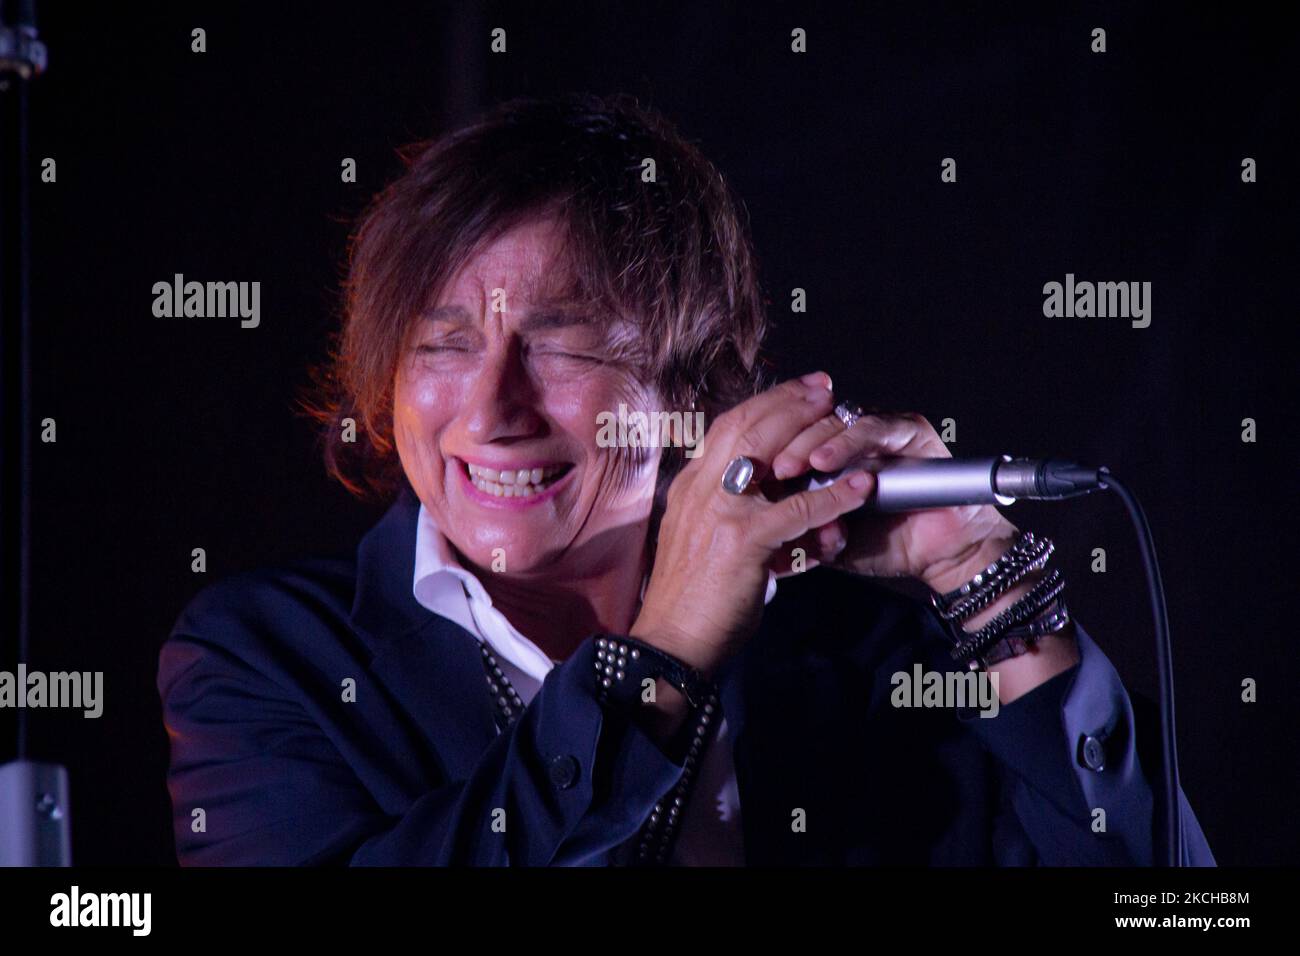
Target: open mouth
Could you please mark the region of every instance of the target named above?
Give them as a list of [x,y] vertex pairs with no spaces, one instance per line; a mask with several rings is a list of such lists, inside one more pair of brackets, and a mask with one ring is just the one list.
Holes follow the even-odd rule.
[[543,492],[562,478],[573,466],[567,463],[541,467],[499,470],[465,462],[465,466],[469,480],[474,487],[483,493],[504,498],[530,498]]

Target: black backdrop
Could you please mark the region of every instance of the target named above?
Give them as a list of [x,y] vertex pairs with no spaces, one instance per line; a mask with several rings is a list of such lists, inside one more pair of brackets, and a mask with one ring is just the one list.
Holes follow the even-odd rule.
[[[1085,4],[1059,13],[990,5],[736,4],[310,4],[180,4],[147,14],[135,5],[41,5],[51,67],[33,88],[33,158],[57,160],[57,183],[35,183],[35,418],[56,418],[58,442],[36,446],[33,669],[105,671],[104,717],[33,712],[32,753],[70,768],[75,860],[82,863],[172,863],[164,735],[155,683],[157,649],[186,601],[209,580],[296,555],[347,552],[378,515],[326,481],[312,434],[290,407],[338,314],[337,283],[350,217],[399,169],[394,147],[436,133],[509,95],[576,89],[631,92],[666,112],[728,175],[749,210],[776,327],[770,348],[785,373],[822,367],[859,400],[958,422],[953,454],[1060,453],[1112,466],[1146,500],[1171,600],[1183,784],[1221,864],[1297,861],[1296,632],[1291,620],[1296,544],[1292,402],[1296,207],[1282,196],[1293,170],[1283,133],[1294,120],[1296,35],[1267,20],[1266,8],[1215,13],[1131,3]],[[1063,506],[1016,506],[1013,521],[1057,537],[1071,579],[1074,607],[1133,690],[1155,696],[1150,619],[1134,538],[1117,500],[1096,496]],[[262,282],[262,326],[245,331],[235,319],[155,319],[151,286],[180,272],[194,279]],[[1152,325],[1136,330],[1125,319],[1045,319],[1042,286],[1070,272],[1080,279],[1152,282]],[[507,29],[507,54],[489,53],[489,30]],[[958,183],[940,183],[941,158],[957,159]],[[357,159],[358,183],[340,182],[342,158]],[[1107,53],[1090,53],[1092,28],[1107,29]],[[193,547],[208,552],[207,575],[190,572]],[[791,288],[807,290],[808,312],[790,312]],[[790,52],[792,28],[806,29],[808,53]],[[207,53],[190,52],[192,28],[207,30]],[[1257,160],[1259,182],[1241,182],[1241,160]],[[1109,556],[1105,575],[1088,570],[1095,547]],[[1258,681],[1258,703],[1241,701],[1242,679]],[[1240,440],[1246,417],[1258,421],[1258,442]],[[0,717],[8,758],[12,712]]]

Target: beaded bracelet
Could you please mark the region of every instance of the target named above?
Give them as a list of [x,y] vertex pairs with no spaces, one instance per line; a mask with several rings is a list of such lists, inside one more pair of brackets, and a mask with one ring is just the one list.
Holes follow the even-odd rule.
[[972,667],[976,666],[974,659],[989,648],[1014,626],[1028,621],[1041,613],[1058,598],[1065,588],[1065,583],[1058,569],[1054,569],[1028,593],[978,630],[960,638],[951,653],[953,660],[966,660]]
[[1027,563],[1010,565],[990,582],[986,580],[985,587],[953,605],[948,611],[940,613],[947,621],[964,621],[978,614],[1016,586],[1027,577],[1040,571],[1046,566],[1054,549],[1049,541],[1046,545],[1039,554]]
[[977,589],[989,575],[993,574],[1002,563],[1012,558],[1013,554],[1021,551],[1032,541],[1036,540],[1031,532],[1025,532],[1018,529],[1014,532],[1012,544],[1006,553],[982,572],[952,591],[934,596],[933,600],[937,606],[946,606]]
[[942,595],[932,595],[931,602],[944,620],[963,620],[979,612],[1033,571],[1041,569],[1053,552],[1054,546],[1050,539],[1038,538],[1030,532],[1017,531],[1014,543],[1003,555],[960,587]]

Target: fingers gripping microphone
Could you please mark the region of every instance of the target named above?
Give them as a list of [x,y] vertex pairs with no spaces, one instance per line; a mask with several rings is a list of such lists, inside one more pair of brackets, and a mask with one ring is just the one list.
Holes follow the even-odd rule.
[[[1085,494],[1104,486],[1102,471],[1055,459],[1014,459],[1006,455],[997,457],[958,459],[866,458],[852,464],[850,468],[862,468],[875,474],[877,488],[867,507],[884,512],[901,512],[975,504],[1011,505],[1018,500],[1059,500]],[[846,472],[847,468],[833,474],[814,472],[809,488],[824,487]]]
[[852,467],[874,472],[877,484],[875,494],[865,507],[882,512],[904,512],[977,504],[1009,505],[1018,500],[1063,500],[1101,489],[1111,490],[1121,499],[1137,532],[1153,612],[1159,689],[1161,757],[1156,861],[1168,866],[1185,866],[1179,797],[1180,789],[1176,742],[1173,677],[1166,601],[1149,524],[1134,494],[1106,468],[1091,468],[1056,459],[1018,459],[1004,456],[974,459],[932,459],[864,458],[833,474],[814,472],[806,486],[815,489],[826,487]]

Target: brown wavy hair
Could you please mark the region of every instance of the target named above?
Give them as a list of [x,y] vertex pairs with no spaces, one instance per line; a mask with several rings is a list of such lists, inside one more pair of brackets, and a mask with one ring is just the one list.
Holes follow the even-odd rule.
[[[299,399],[299,409],[320,425],[327,471],[358,498],[390,497],[404,479],[392,434],[392,392],[397,365],[414,324],[466,261],[514,226],[539,217],[557,221],[573,295],[631,323],[639,368],[658,388],[667,408],[703,410],[707,421],[761,388],[760,351],[767,324],[747,219],[720,172],[661,115],[624,96],[571,95],[515,99],[499,105],[470,126],[398,150],[406,171],[371,200],[349,238],[341,330],[332,337],[327,359],[312,370],[312,382]],[[681,449],[665,449],[658,485],[660,497],[684,459]],[[655,181],[643,182],[643,160],[654,159]],[[356,422],[357,441],[344,441],[346,419]]]

